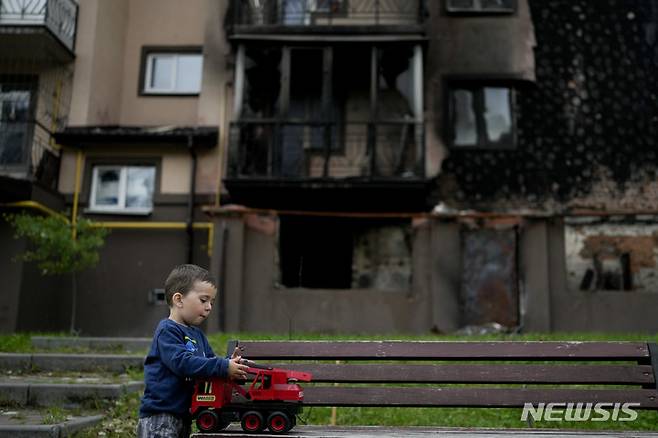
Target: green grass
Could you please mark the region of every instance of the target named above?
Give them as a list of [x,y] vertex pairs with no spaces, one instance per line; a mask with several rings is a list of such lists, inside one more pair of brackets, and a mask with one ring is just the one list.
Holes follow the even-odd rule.
[[24,333],[19,333],[15,334],[0,334],[0,352],[28,353],[34,351],[31,343],[31,338],[32,334]]

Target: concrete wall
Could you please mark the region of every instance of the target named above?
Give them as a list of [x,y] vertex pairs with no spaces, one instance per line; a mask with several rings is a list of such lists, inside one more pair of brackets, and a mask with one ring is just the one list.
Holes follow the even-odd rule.
[[3,278],[3,299],[0,303],[0,332],[12,332],[16,329],[23,267],[23,263],[18,261],[13,261],[14,257],[23,252],[25,248],[25,244],[24,240],[18,240],[13,238],[14,233],[12,228],[4,219],[0,219],[0,242],[2,242],[2,251],[0,251],[0,278]]
[[568,285],[565,258],[566,252],[564,226],[560,220],[548,226],[551,287],[551,309],[552,329],[556,331],[577,331],[582,330],[612,332],[643,332],[654,333],[658,332],[658,321],[655,316],[655,310],[658,306],[658,294],[654,292],[584,291],[571,289]]
[[[220,279],[220,298],[209,330],[278,332],[283,333],[310,332],[337,333],[450,333],[462,327],[462,287],[463,234],[467,222],[444,218],[417,219],[413,227],[412,286],[407,290],[345,289],[330,290],[299,288],[286,288],[278,284],[277,217],[235,214],[216,216],[215,253],[210,267]],[[623,331],[658,332],[658,322],[651,315],[658,304],[658,293],[633,293],[607,292],[583,292],[567,288],[565,263],[564,232],[562,221],[555,219],[526,218],[518,224],[517,255],[520,316],[519,330],[525,332],[576,331],[618,332]],[[492,230],[501,225],[488,224],[485,229]]]
[[[277,218],[251,215],[238,216],[216,219],[216,256],[220,256],[222,245],[226,246],[224,259],[213,257],[212,269],[217,276],[225,275],[221,282],[219,306],[225,307],[215,312],[223,314],[225,319],[224,328],[228,331],[246,330],[285,333],[291,332],[356,333],[392,333],[397,332],[420,333],[429,331],[432,326],[432,299],[430,285],[431,260],[428,256],[431,227],[427,222],[416,223],[413,229],[412,278],[410,287],[404,290],[346,289],[331,290],[300,288],[286,288],[278,284],[277,247]],[[228,229],[225,240],[221,231],[224,226]]]
[[[79,277],[77,327],[83,335],[144,336],[151,336],[158,321],[168,316],[169,310],[167,305],[150,302],[150,293],[155,288],[163,288],[166,277],[175,265],[186,263],[186,230],[115,230],[106,238],[106,243],[100,254],[100,262],[94,269],[83,272]],[[207,239],[207,230],[195,232],[195,244],[194,262],[202,266],[208,266],[208,257],[204,250]]]

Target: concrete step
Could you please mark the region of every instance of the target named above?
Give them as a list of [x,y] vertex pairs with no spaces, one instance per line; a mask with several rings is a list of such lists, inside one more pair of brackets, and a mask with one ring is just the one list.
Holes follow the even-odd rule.
[[50,424],[46,424],[43,414],[36,411],[28,410],[13,410],[8,410],[0,411],[0,437],[35,438],[57,438],[69,436],[86,428],[92,427],[102,421],[103,415],[76,416],[67,417],[66,421]]
[[119,383],[55,383],[43,382],[27,379],[5,379],[0,380],[0,404],[10,404],[22,406],[53,406],[74,407],[86,402],[92,402],[98,400],[115,400],[128,393],[143,390],[145,384],[141,381],[130,381]]
[[144,351],[149,349],[151,344],[151,338],[117,337],[68,337],[46,336],[32,336],[32,346],[36,348],[49,349],[84,348],[94,350],[112,350],[135,351]]
[[74,354],[52,353],[0,353],[0,369],[4,370],[27,371],[74,371],[89,372],[102,371],[118,373],[124,373],[128,368],[137,369],[143,369],[144,356],[109,354]]

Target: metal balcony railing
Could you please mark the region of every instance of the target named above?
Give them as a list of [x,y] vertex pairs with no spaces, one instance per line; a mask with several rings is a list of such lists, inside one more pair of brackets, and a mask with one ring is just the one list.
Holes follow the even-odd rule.
[[39,181],[42,185],[55,189],[59,173],[60,151],[54,148],[51,139],[51,134],[45,127],[34,121],[12,121],[0,120],[0,175],[6,175],[18,178]]
[[284,122],[270,120],[244,120],[230,124],[229,178],[246,179],[328,179],[351,178],[374,179],[414,179],[424,178],[425,161],[424,124],[404,121],[368,123]]
[[8,25],[15,26],[45,26],[72,52],[74,51],[76,34],[78,8],[78,4],[73,0],[0,0],[0,26]]
[[233,0],[233,24],[239,26],[265,26],[269,25],[288,26],[365,26],[380,25],[399,26],[420,24],[424,18],[423,0]]

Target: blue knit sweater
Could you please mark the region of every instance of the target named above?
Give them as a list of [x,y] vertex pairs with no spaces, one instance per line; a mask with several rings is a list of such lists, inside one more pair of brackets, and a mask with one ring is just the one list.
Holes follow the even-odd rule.
[[160,413],[169,413],[185,418],[189,417],[189,411],[193,389],[194,379],[215,376],[223,377],[227,375],[229,359],[216,357],[202,331],[196,327],[186,326],[169,319],[164,319],[157,325],[150,350],[144,362],[144,369],[145,389],[140,408],[139,416],[144,417]]

